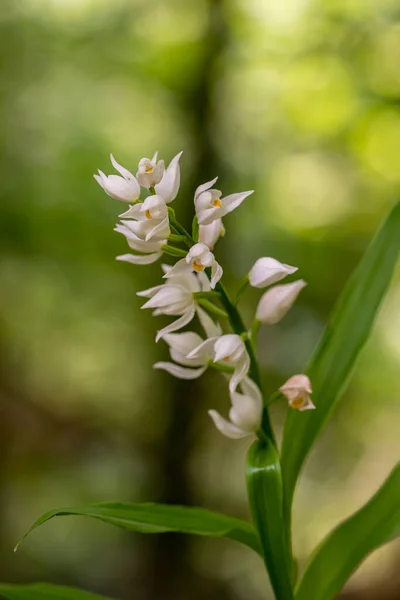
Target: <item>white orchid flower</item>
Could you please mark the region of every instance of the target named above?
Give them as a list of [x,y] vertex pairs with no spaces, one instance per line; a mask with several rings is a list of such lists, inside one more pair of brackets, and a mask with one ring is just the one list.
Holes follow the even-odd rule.
[[206,267],[211,267],[211,279],[210,284],[212,289],[214,289],[216,284],[221,278],[223,274],[222,268],[216,260],[213,254],[205,244],[200,242],[192,246],[188,252],[186,257],[178,261],[169,272],[164,275],[165,279],[171,277],[187,270],[188,266],[197,273],[203,272]]
[[[190,359],[186,357],[190,352],[202,344],[204,340],[197,333],[191,332],[186,332],[182,333],[171,333],[162,337],[170,347],[170,356],[176,363],[166,362],[158,362],[154,364],[154,368],[158,369],[162,369],[179,378],[184,379],[194,379],[199,377],[205,372],[208,367],[209,362],[213,357],[211,349],[206,346],[198,356],[199,357]],[[219,325],[214,323],[208,314],[198,306],[197,309],[197,314],[208,338],[214,340],[223,333]]]
[[[132,230],[138,235],[143,235],[146,242],[152,239],[163,239],[167,238],[170,232],[168,213],[168,209],[162,197],[158,195],[153,195],[146,198],[143,203],[139,203],[132,206],[125,212],[118,216],[122,217],[132,219],[138,222],[136,225],[131,221]],[[130,221],[122,221],[123,224],[129,226]]]
[[287,380],[285,384],[279,388],[282,393],[287,399],[291,408],[302,411],[316,408],[309,395],[312,393],[312,388],[310,380],[305,374],[299,374],[293,376]]
[[222,222],[222,218],[218,218],[208,225],[199,225],[199,230],[198,241],[206,245],[212,251],[214,247],[219,238],[225,236],[225,229]]
[[199,225],[208,225],[217,219],[221,218],[239,206],[253,191],[248,191],[239,193],[231,194],[223,198],[221,196],[222,192],[220,190],[212,189],[218,178],[214,178],[213,180],[201,185],[196,189],[194,199],[195,207]]
[[160,182],[164,173],[165,169],[164,160],[157,161],[158,153],[156,151],[152,159],[146,158],[142,158],[139,162],[138,167],[138,171],[136,175],[137,181],[142,187],[149,188],[153,187]]
[[[182,271],[178,274],[171,277],[165,284],[156,286],[137,293],[137,295],[150,298],[141,308],[151,308],[155,309],[154,314],[159,315],[163,314],[173,316],[181,316],[179,318],[158,332],[156,338],[156,343],[167,334],[177,331],[190,323],[195,315],[197,306],[193,294],[200,291],[206,291],[210,290],[208,278],[194,275],[188,266],[186,272]],[[164,271],[170,271],[170,269],[164,269]]]
[[145,256],[136,254],[126,254],[118,256],[117,260],[143,265],[150,264],[158,260],[162,254],[162,245],[167,243],[167,239],[170,231],[167,207],[161,196],[154,195],[146,198],[144,202],[133,205],[124,213],[119,217],[127,217],[117,224],[114,230],[124,235],[130,247],[136,251],[145,254]]
[[264,257],[257,260],[249,272],[249,282],[252,287],[263,288],[275,283],[281,280],[290,274],[292,274],[298,270],[298,268],[282,263],[271,257]]
[[271,325],[275,324],[283,318],[292,306],[301,290],[308,284],[303,280],[298,280],[291,283],[275,286],[264,293],[259,302],[256,313],[256,319],[263,323]]
[[114,175],[114,174],[107,176],[100,170],[94,176],[95,179],[108,195],[113,198],[125,202],[135,202],[140,196],[140,186],[133,174],[119,164],[114,158],[112,154],[109,155],[113,166],[122,176]]
[[232,405],[229,414],[229,421],[224,418],[216,410],[209,410],[208,412],[218,430],[227,437],[233,439],[239,439],[253,434],[260,428],[261,424],[263,404],[261,392],[255,383],[250,379],[246,377],[241,383],[241,388],[243,393],[234,392],[230,394]]
[[155,185],[156,194],[161,196],[167,204],[173,201],[176,197],[178,193],[180,184],[180,166],[179,162],[182,152],[180,152],[172,159],[169,165],[165,170],[161,179],[160,182]]
[[235,391],[240,382],[245,378],[248,373],[250,366],[250,359],[245,346],[244,342],[240,336],[236,334],[228,334],[220,336],[216,339],[210,339],[205,341],[187,355],[188,359],[199,358],[206,351],[213,351],[213,361],[218,362],[222,361],[229,366],[235,367],[229,383],[229,387],[231,394]]

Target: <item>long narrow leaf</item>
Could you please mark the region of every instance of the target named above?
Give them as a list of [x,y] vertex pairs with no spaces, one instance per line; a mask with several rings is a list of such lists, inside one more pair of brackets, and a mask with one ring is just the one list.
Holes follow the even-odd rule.
[[306,457],[317,437],[325,426],[337,403],[355,364],[356,360],[370,333],[381,302],[389,286],[400,251],[400,202],[393,209],[367,250],[359,265],[345,287],[329,324],[307,370],[313,386],[313,400],[316,405],[316,410],[304,412],[290,411],[285,424],[281,457],[286,509],[289,517],[294,490],[299,473]]
[[186,507],[148,503],[102,503],[79,507],[55,509],[44,514],[36,521],[22,539],[33,530],[52,518],[59,516],[77,515],[91,517],[128,530],[143,533],[154,533],[177,532],[206,536],[230,538],[246,545],[261,555],[260,545],[257,534],[253,526],[248,522],[226,515],[195,507]]
[[291,583],[291,562],[287,537],[283,517],[283,497],[281,473],[278,454],[272,442],[265,442],[256,441],[249,450],[247,458],[247,484],[250,506],[254,522],[258,531],[270,580],[277,600],[293,600],[293,593]]
[[76,588],[56,585],[45,583],[35,583],[31,584],[20,585],[16,584],[0,584],[0,596],[9,600],[112,600],[99,595],[83,591]]
[[342,523],[328,535],[315,552],[299,585],[295,598],[299,600],[331,600],[336,596],[352,573],[367,556],[371,552],[380,546],[388,542],[400,534],[400,462],[395,468],[375,495],[357,512]]

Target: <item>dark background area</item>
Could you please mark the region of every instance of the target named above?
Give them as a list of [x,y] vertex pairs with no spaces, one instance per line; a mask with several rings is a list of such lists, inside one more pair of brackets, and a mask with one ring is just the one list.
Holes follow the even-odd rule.
[[[13,545],[36,517],[50,508],[109,500],[158,501],[200,505],[247,518],[243,460],[249,441],[233,442],[219,435],[205,412],[211,407],[227,414],[227,391],[217,374],[209,373],[197,382],[182,382],[151,368],[155,360],[167,360],[166,344],[153,342],[163,320],[141,311],[136,292],[159,282],[160,266],[140,267],[115,262],[114,257],[127,251],[124,239],[111,231],[123,206],[105,195],[91,177],[98,167],[110,174],[109,152],[135,173],[138,160],[157,151],[167,162],[183,148],[181,193],[173,206],[184,223],[191,223],[193,188],[217,175],[224,193],[254,188],[257,192],[224,221],[228,233],[215,250],[231,290],[259,256],[271,256],[297,267],[308,285],[291,312],[278,326],[261,331],[259,350],[266,388],[272,393],[290,374],[301,372],[348,277],[387,210],[398,197],[400,174],[400,9],[397,0],[169,0],[2,0],[0,12],[1,283],[0,450],[0,581],[21,582],[44,580],[74,585],[125,600],[231,600],[271,598],[262,562],[246,549],[229,542],[169,535],[144,537],[80,518],[57,519],[33,534],[14,555]],[[360,506],[384,479],[399,454],[400,281],[397,276],[341,405],[309,459],[295,499],[294,548],[302,566],[315,545],[336,523]],[[400,596],[399,545],[392,544],[371,556],[342,593],[342,600],[397,600]],[[253,289],[243,301],[244,314],[250,323],[260,293]],[[279,432],[287,407],[274,405],[273,418]]]

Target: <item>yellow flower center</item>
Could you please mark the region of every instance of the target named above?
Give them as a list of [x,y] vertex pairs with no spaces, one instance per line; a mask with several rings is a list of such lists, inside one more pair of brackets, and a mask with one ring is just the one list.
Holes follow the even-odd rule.
[[212,203],[213,206],[216,207],[221,207],[222,205],[222,203],[220,199],[215,199]]
[[222,360],[227,361],[228,361],[232,358],[229,356],[224,357]]
[[151,219],[152,217],[150,211],[151,210],[146,210],[145,213],[145,215],[147,219]]
[[299,392],[291,404],[292,408],[297,409],[302,408],[305,402],[305,397],[303,393],[301,392]]
[[193,261],[192,264],[193,269],[197,272],[200,272],[204,270],[204,266],[201,264],[195,261]]
[[145,172],[146,174],[151,173],[154,171],[154,167],[151,165],[150,165],[146,167]]

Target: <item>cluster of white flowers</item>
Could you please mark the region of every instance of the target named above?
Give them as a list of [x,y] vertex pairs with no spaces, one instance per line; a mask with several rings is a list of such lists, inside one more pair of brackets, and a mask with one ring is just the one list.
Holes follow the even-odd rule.
[[[158,362],[153,367],[165,370],[179,378],[192,379],[199,377],[212,365],[228,373],[231,404],[229,421],[213,410],[208,411],[217,428],[227,437],[238,438],[253,434],[261,428],[263,397],[258,385],[250,378],[251,360],[246,344],[252,343],[247,332],[224,334],[219,323],[215,323],[207,311],[222,313],[207,298],[217,297],[223,271],[212,251],[220,236],[225,234],[222,218],[237,207],[253,192],[249,191],[222,196],[221,191],[213,188],[217,178],[197,187],[194,196],[196,223],[192,237],[176,222],[168,205],[177,197],[180,184],[180,152],[174,157],[166,169],[156,152],[152,159],[141,158],[136,176],[116,162],[111,154],[111,163],[120,174],[106,176],[100,169],[94,177],[107,194],[113,198],[130,204],[129,209],[120,215],[121,221],[114,229],[123,234],[134,253],[120,255],[116,259],[136,264],[152,264],[165,253],[183,257],[172,266],[162,265],[165,283],[137,293],[149,300],[141,307],[153,309],[154,316],[163,314],[178,317],[157,333],[156,341],[163,339],[168,345],[172,362]],[[302,279],[291,283],[276,285],[265,292],[259,301],[253,326],[263,323],[272,325],[281,320],[292,306],[302,288],[306,285]],[[244,282],[256,288],[271,286],[298,269],[269,257],[257,259]],[[294,375],[279,390],[286,397],[291,407],[303,411],[314,407],[310,399],[311,385],[307,375]],[[205,339],[193,331],[176,333],[191,322],[196,314],[204,331]],[[190,244],[187,252],[167,243],[171,240]],[[141,200],[141,188],[147,189],[146,197]]]

